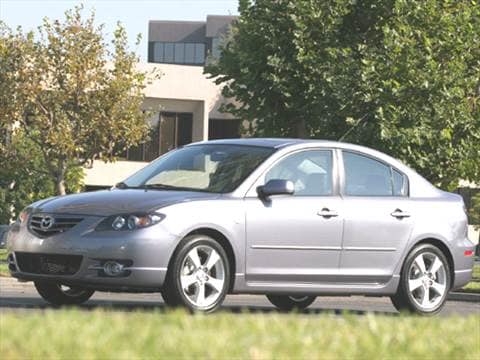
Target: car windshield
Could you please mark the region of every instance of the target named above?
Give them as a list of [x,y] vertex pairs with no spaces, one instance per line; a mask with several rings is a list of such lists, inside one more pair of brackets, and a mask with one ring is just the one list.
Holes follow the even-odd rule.
[[217,193],[227,193],[236,189],[253,170],[273,153],[275,149],[255,146],[210,144],[200,144],[186,147],[167,153],[117,186],[119,188],[147,188],[163,190],[180,190],[199,191]]

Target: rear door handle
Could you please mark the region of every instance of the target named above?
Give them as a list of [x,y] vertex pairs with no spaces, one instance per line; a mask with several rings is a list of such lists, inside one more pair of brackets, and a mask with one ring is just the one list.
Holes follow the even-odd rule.
[[391,214],[391,216],[401,219],[404,218],[412,216],[410,214],[410,213],[403,211],[400,209],[395,209]]
[[323,209],[317,212],[317,215],[321,216],[325,218],[335,217],[339,215],[338,214],[336,211],[331,210],[327,208],[323,208]]

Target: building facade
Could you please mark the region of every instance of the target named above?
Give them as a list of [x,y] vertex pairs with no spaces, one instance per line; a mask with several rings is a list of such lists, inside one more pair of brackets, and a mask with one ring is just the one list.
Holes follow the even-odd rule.
[[116,163],[94,162],[92,168],[86,169],[85,186],[90,190],[111,186],[138,170],[154,159],[172,149],[182,145],[197,141],[222,138],[232,138],[240,136],[240,121],[227,114],[219,112],[220,106],[228,100],[221,96],[221,86],[217,85],[203,73],[205,64],[209,58],[218,56],[218,47],[223,36],[227,34],[230,25],[236,18],[232,16],[208,16],[205,22],[177,21],[150,21],[148,36],[148,62],[139,64],[139,70],[149,73],[155,69],[160,72],[161,78],[148,85],[145,91],[144,109],[158,109],[150,120],[151,129],[150,140],[126,151]]

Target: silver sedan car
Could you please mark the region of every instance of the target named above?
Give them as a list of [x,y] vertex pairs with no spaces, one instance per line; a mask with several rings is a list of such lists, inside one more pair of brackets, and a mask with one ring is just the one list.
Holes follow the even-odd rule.
[[440,311],[450,290],[464,286],[472,276],[474,245],[467,237],[467,218],[462,197],[438,189],[402,163],[382,153],[363,147],[337,142],[290,139],[235,139],[195,143],[167,153],[110,190],[56,197],[33,203],[22,212],[7,236],[9,269],[13,277],[26,281],[33,281],[40,295],[53,305],[79,304],[88,300],[95,291],[160,292],[168,306],[184,306],[195,311],[213,311],[219,307],[228,293],[265,294],[274,305],[283,310],[307,308],[319,295],[352,295],[389,296],[397,309],[431,315]]

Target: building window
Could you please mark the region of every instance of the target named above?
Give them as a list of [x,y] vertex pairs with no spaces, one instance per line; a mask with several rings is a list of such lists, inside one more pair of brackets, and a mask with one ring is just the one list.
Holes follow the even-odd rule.
[[205,64],[205,54],[206,48],[204,43],[179,43],[157,42],[153,42],[153,62],[158,63],[191,64]]
[[236,138],[240,137],[240,128],[241,120],[232,119],[234,120],[226,119],[209,119],[209,139],[219,139]]
[[153,44],[153,57],[155,62],[164,62],[164,43],[158,42],[157,42]]
[[149,137],[149,141],[130,148],[120,156],[129,161],[143,161],[148,162],[152,161],[159,156],[179,146],[185,145],[192,142],[193,113],[179,113],[163,112],[159,114],[159,121],[152,125]]
[[195,64],[203,64],[205,61],[205,44],[195,44]]
[[165,43],[164,46],[164,62],[167,63],[173,63],[174,61],[174,44],[172,43]]

